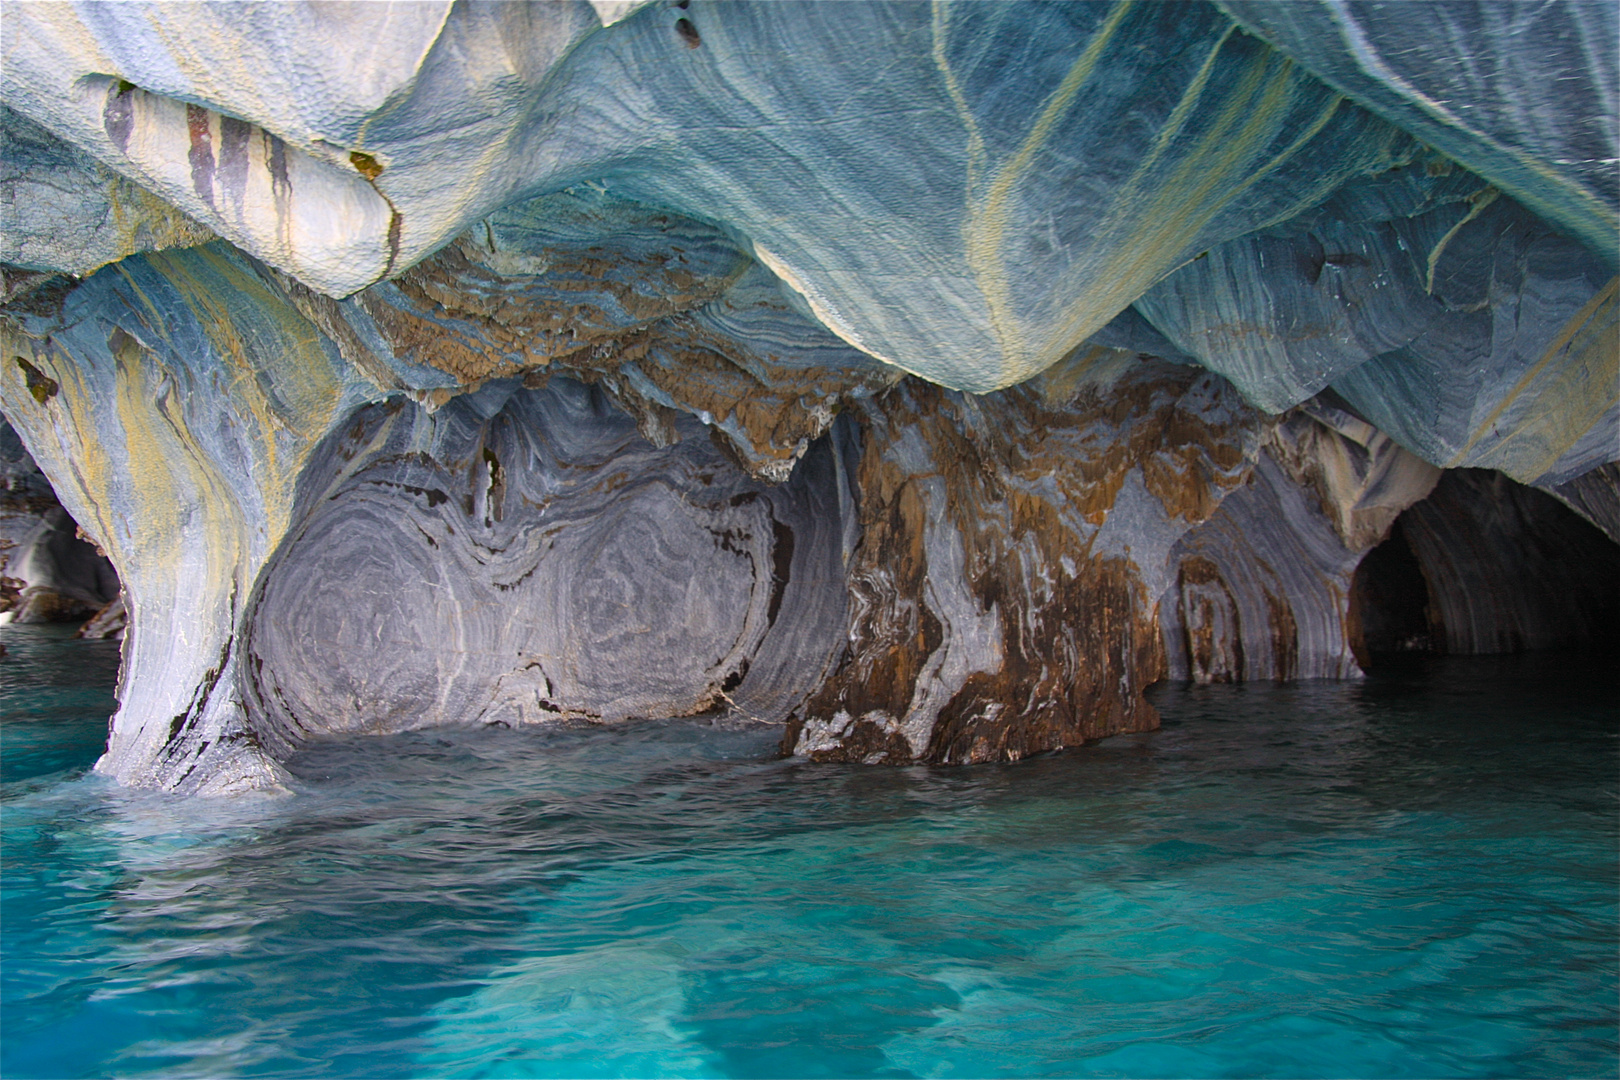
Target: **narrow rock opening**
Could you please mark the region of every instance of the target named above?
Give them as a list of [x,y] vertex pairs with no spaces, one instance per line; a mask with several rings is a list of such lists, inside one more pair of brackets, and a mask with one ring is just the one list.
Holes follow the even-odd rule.
[[1351,584],[1349,619],[1352,645],[1362,667],[1373,667],[1395,653],[1425,653],[1459,655],[1612,648],[1620,637],[1620,545],[1552,496],[1489,470],[1464,469],[1447,472],[1430,496],[1401,514],[1387,539],[1362,559]]
[[0,624],[84,623],[79,636],[102,638],[122,638],[125,620],[118,576],[108,558],[85,537],[8,423],[0,420]]
[[1371,667],[1378,656],[1396,653],[1433,653],[1435,640],[1431,637],[1427,582],[1420,564],[1407,539],[1402,521],[1397,520],[1388,539],[1370,551],[1359,565],[1352,582],[1350,608],[1353,627],[1351,638],[1356,657],[1363,668]]

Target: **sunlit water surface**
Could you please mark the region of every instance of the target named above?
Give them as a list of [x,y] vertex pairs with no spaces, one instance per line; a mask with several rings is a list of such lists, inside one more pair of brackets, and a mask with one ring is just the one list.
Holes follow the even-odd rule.
[[1154,689],[1165,728],[1011,766],[894,769],[818,766],[774,759],[775,734],[682,722],[552,732],[446,731],[320,744],[296,758],[297,797],[211,803],[120,790],[85,771],[102,745],[117,646],[72,641],[55,629],[7,628],[3,697],[3,1001],[0,1073],[7,1077],[128,1076],[1614,1076],[1617,1069],[1617,690],[1605,665],[1532,658],[1428,662],[1358,684]]

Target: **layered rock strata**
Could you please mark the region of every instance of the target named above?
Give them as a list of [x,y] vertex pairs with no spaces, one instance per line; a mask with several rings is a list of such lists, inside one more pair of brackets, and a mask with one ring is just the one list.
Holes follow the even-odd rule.
[[1164,636],[1169,677],[1204,682],[1359,677],[1353,621],[1346,616],[1353,576],[1364,555],[1388,534],[1399,513],[1430,493],[1442,471],[1407,451],[1340,404],[1315,399],[1272,426],[1248,485],[1225,500],[1210,520],[1181,539],[1169,555],[1176,581],[1160,600],[1160,624]]
[[730,708],[759,721],[778,722],[819,683],[843,624],[846,525],[855,514],[837,439],[821,439],[786,483],[770,486],[753,479],[716,446],[695,418],[679,417],[672,446],[656,447],[598,390],[559,376],[536,390],[508,381],[456,399],[434,413],[396,400],[363,408],[318,451],[301,480],[294,527],[263,574],[241,642],[246,703],[259,738],[285,753],[311,735],[337,731],[383,732],[450,722],[521,725],[569,719],[611,722],[634,717],[679,717]]

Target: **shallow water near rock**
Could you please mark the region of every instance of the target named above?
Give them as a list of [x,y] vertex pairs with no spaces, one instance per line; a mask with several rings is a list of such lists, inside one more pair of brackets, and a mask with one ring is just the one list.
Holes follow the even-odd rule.
[[1599,662],[1535,656],[1415,662],[1359,683],[1154,688],[1164,728],[1010,766],[884,769],[775,760],[776,733],[688,721],[537,732],[437,731],[318,744],[293,760],[297,798],[199,802],[124,790],[89,774],[111,708],[117,644],[72,641],[58,629],[7,627],[3,678],[4,986],[0,1072],[7,1076],[1353,1076],[1614,1075],[1617,1051],[1617,694],[1613,672]]

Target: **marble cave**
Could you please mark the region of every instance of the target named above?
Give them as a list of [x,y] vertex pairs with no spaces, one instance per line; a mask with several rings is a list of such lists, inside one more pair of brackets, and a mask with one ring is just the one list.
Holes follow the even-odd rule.
[[874,766],[1008,762],[1158,725],[1150,684],[1359,679],[1386,654],[1613,648],[1620,621],[1620,76],[1616,5],[1249,0],[1053,3],[657,1],[434,3],[16,3],[4,11],[0,389],[0,572],[7,620],[84,622],[86,636],[123,635],[118,704],[96,771],[122,784],[196,796],[288,790],[288,757],[328,735],[718,716],[779,727],[781,755]]

